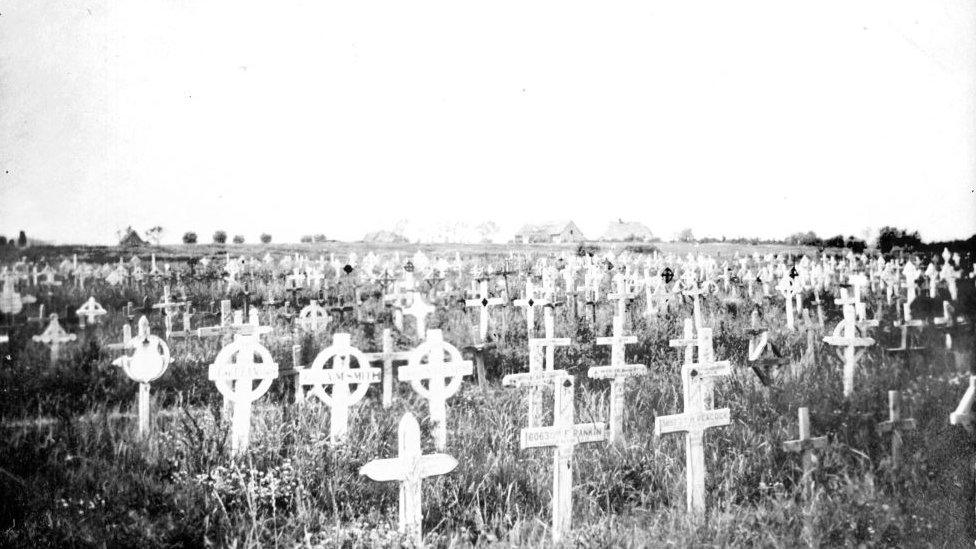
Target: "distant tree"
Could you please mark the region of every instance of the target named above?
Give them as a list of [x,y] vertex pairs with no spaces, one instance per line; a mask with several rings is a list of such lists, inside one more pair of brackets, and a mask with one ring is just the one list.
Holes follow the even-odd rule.
[[300,242],[303,243],[312,243],[313,239],[312,235],[302,235],[300,238]]
[[476,226],[476,230],[479,235],[482,242],[492,242],[494,235],[500,231],[499,226],[493,221],[488,220]]
[[238,234],[233,237],[233,243],[236,244],[242,244],[246,241],[245,240],[244,236]]
[[192,231],[188,231],[183,235],[182,240],[184,244],[196,244],[198,238],[196,233]]
[[695,238],[693,234],[692,229],[686,228],[679,232],[676,236],[676,240],[680,242],[695,242]]
[[7,240],[6,236],[0,235],[0,246],[4,246],[7,245]]
[[812,231],[808,231],[806,232],[801,232],[795,233],[786,238],[785,242],[788,244],[797,245],[819,246],[822,245],[822,240]]
[[918,249],[922,247],[922,242],[918,231],[910,232],[890,226],[885,226],[879,229],[876,246],[883,253],[888,253],[895,247],[899,247],[909,249]]
[[260,241],[265,244],[269,244],[272,240],[272,236],[270,234],[266,233],[262,233],[260,236]]
[[155,245],[159,245],[164,230],[161,226],[157,225],[148,229],[144,232],[146,239],[150,241]]
[[17,246],[21,248],[23,248],[27,246],[27,239],[25,231],[21,230],[18,237],[17,242]]
[[326,235],[320,233],[313,235],[313,241],[316,243],[323,243],[327,241]]
[[845,247],[845,240],[843,235],[836,235],[836,236],[823,240],[822,246],[828,248],[832,247],[837,248],[841,248]]
[[213,237],[213,242],[216,244],[225,244],[227,240],[227,234],[224,230],[219,230],[214,232]]
[[853,236],[849,236],[845,243],[845,247],[849,248],[855,253],[863,253],[867,246],[866,242],[864,240],[858,239]]

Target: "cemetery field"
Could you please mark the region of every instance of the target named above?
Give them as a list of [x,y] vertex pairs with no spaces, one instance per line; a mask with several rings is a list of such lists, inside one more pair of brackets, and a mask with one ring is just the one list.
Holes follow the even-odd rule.
[[[680,358],[667,341],[681,333],[680,320],[690,309],[652,320],[634,314],[628,320],[639,343],[628,347],[628,362],[648,365],[649,375],[631,380],[626,389],[625,445],[578,445],[574,458],[573,530],[566,542],[587,546],[753,546],[968,547],[974,537],[972,464],[976,453],[970,435],[945,423],[966,385],[966,363],[973,355],[942,351],[938,335],[923,341],[931,351],[906,368],[873,352],[866,355],[852,399],[842,397],[838,361],[831,350],[811,351],[804,336],[772,331],[791,363],[765,389],[746,365],[748,314],[732,305],[706,301],[705,314],[714,328],[716,356],[732,362],[734,375],[716,385],[715,405],[731,408],[732,425],[708,430],[705,436],[708,513],[700,518],[686,513],[682,436],[654,436],[655,417],[681,412]],[[206,370],[220,346],[215,341],[170,341],[174,364],[153,386],[155,416],[152,437],[136,437],[133,384],[114,365],[106,345],[118,338],[125,317],[113,311],[95,328],[76,328],[80,339],[51,367],[46,347],[28,344],[29,332],[18,332],[4,352],[0,376],[3,441],[0,457],[3,546],[294,546],[349,547],[398,546],[396,484],[372,482],[359,474],[360,467],[374,458],[396,456],[396,425],[406,410],[420,417],[424,453],[433,453],[426,403],[398,383],[392,408],[384,410],[374,392],[352,411],[347,444],[332,446],[328,439],[329,408],[313,403],[291,404],[290,381],[279,379],[255,406],[250,445],[243,460],[228,459],[228,422]],[[497,345],[487,360],[488,385],[483,389],[470,379],[450,402],[447,452],[459,461],[453,473],[426,479],[422,488],[425,543],[436,546],[546,546],[551,509],[552,458],[549,450],[519,450],[519,430],[525,427],[525,390],[500,387],[502,375],[522,371],[527,360],[525,323],[511,308],[498,316],[502,326]],[[586,378],[587,367],[609,363],[607,348],[593,344],[610,320],[610,307],[599,310],[597,323],[573,323],[564,310],[557,315],[556,334],[572,338],[572,345],[556,350],[556,361],[578,380],[576,422],[605,421],[606,382]],[[809,406],[813,436],[828,435],[830,444],[819,452],[815,494],[809,500],[800,496],[800,456],[782,450],[781,443],[796,438],[796,407]],[[888,416],[886,391],[898,386],[919,428],[905,437],[901,470],[891,468],[888,440],[874,428]],[[301,337],[305,363],[339,331],[351,333],[355,346],[374,351],[381,344],[353,321]],[[279,326],[261,339],[284,369],[289,366],[293,333]],[[448,334],[464,334],[470,321],[460,309],[441,308],[428,321]],[[108,289],[98,297],[109,311],[119,310],[133,291]],[[79,303],[86,294],[59,287],[53,307]],[[783,322],[771,308],[765,320],[775,327]],[[399,335],[400,347],[414,346],[418,340]],[[894,343],[897,333],[882,334]]]

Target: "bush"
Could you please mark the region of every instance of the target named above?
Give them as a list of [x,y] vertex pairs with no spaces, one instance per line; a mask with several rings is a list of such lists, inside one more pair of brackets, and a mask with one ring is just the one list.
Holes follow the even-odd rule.
[[880,229],[877,239],[877,248],[883,253],[888,253],[895,247],[900,247],[905,249],[916,250],[922,248],[922,242],[918,232],[909,232],[905,230],[889,226],[885,226]]
[[262,233],[260,237],[260,241],[265,244],[269,244],[272,240],[272,236],[270,234],[266,233]]
[[19,247],[23,248],[27,246],[27,238],[25,232],[26,231],[21,230],[18,237],[17,242],[18,247]]
[[196,233],[192,231],[188,231],[183,235],[182,240],[184,244],[196,244],[198,238]]
[[304,235],[300,237],[300,242],[303,243],[312,243],[314,238],[310,235]]
[[315,234],[313,237],[313,241],[317,243],[323,243],[327,241],[326,237],[324,234],[318,233],[320,234]]
[[1,235],[0,236],[0,246],[5,246],[7,243],[7,239],[5,236]]
[[243,235],[235,235],[233,238],[233,243],[236,244],[242,244],[246,241]]
[[227,233],[222,230],[217,230],[213,235],[213,242],[216,244],[225,244],[227,240]]

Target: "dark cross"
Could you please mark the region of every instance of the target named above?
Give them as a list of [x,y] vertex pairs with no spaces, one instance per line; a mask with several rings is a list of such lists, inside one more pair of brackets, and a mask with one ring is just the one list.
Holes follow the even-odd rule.
[[347,264],[343,267],[343,271],[346,275],[350,275],[353,271],[354,269],[351,265]]
[[428,278],[425,279],[429,286],[430,293],[431,297],[437,296],[435,290],[438,284],[446,278],[442,275],[440,271],[435,269]]
[[238,294],[243,297],[243,311],[244,321],[248,322],[249,317],[250,297],[251,293],[249,289],[249,283],[245,282],[243,286],[243,290]]
[[664,280],[666,284],[670,284],[674,277],[674,273],[670,267],[665,267],[661,274],[662,279]]
[[788,275],[791,280],[795,280],[799,275],[794,264],[791,268]]
[[509,263],[508,259],[505,259],[502,268],[498,269],[494,274],[497,276],[502,276],[504,281],[505,285],[506,298],[511,299],[511,295],[509,289],[508,276],[517,273],[509,268]]
[[389,274],[388,270],[384,270],[383,276],[380,277],[376,280],[380,283],[383,294],[386,294],[388,288],[391,282],[397,279]]
[[[783,356],[779,349],[772,342],[767,341],[761,355],[755,360],[748,361],[749,365],[763,386],[769,386],[771,382],[771,374],[774,369],[791,364],[791,358]],[[752,329],[745,331],[754,337],[762,334],[765,330]]]
[[403,268],[404,270],[405,271],[409,273],[413,273],[415,269],[415,268],[412,262],[408,260],[404,266]]

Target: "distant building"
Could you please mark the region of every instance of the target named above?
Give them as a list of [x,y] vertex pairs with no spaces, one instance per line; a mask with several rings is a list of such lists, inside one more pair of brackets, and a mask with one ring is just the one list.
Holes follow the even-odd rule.
[[539,225],[525,225],[516,234],[513,241],[520,244],[531,243],[557,243],[580,242],[586,239],[576,224],[571,221],[561,221],[559,222],[552,222]]
[[363,242],[368,243],[387,243],[391,244],[400,243],[407,243],[408,239],[402,235],[391,231],[377,231],[366,234],[363,239]]
[[654,236],[651,230],[643,224],[636,222],[626,222],[621,220],[609,224],[607,230],[601,238],[604,241],[640,241],[642,242],[654,240]]

